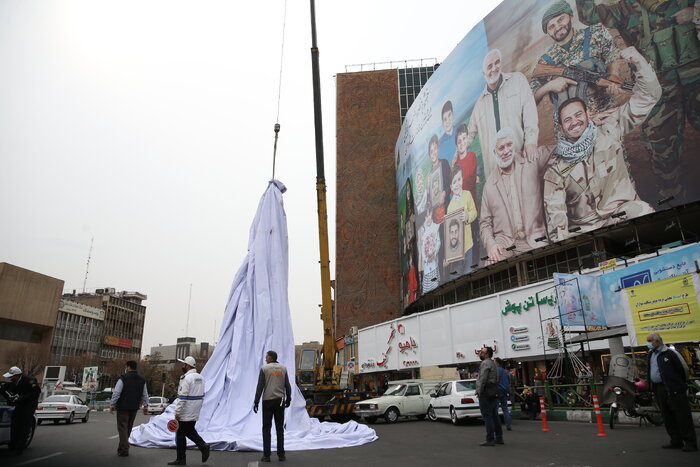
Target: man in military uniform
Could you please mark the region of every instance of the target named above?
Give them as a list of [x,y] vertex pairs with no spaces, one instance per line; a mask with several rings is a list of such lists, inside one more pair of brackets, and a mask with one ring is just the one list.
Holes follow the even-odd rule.
[[41,390],[36,379],[30,376],[22,374],[22,370],[16,366],[11,368],[3,376],[10,379],[11,384],[5,388],[8,395],[8,400],[14,407],[14,411],[12,416],[10,449],[17,455],[20,455],[24,449],[28,437],[34,423],[34,416]]
[[614,3],[597,5],[595,0],[576,0],[579,18],[585,24],[601,23],[610,28],[616,28],[627,45],[635,46],[652,65],[657,74],[662,90],[661,97],[641,127],[642,142],[651,156],[653,174],[656,178],[660,197],[674,196],[681,202],[686,201],[682,186],[680,160],[686,119],[698,131],[700,131],[700,43],[695,33],[693,4],[692,0],[620,0]]
[[552,161],[544,176],[544,203],[549,237],[553,241],[564,240],[572,234],[569,229],[577,227],[582,231],[589,231],[621,220],[633,218],[653,212],[650,205],[640,200],[624,161],[623,137],[635,127],[641,124],[659,99],[662,90],[651,66],[633,46],[621,51],[621,56],[637,66],[636,81],[631,99],[622,106],[607,113],[600,126],[596,126],[589,117],[585,101],[579,98],[571,98],[561,104],[558,113],[561,136],[556,147]]
[[[596,24],[581,30],[575,29],[572,24],[573,14],[571,6],[564,0],[560,0],[552,4],[545,12],[542,18],[542,31],[551,37],[554,41],[545,54],[540,57],[538,64],[562,66],[577,66],[597,72],[606,72],[617,75],[620,66],[619,51],[610,34],[602,25]],[[583,98],[591,116],[614,107],[613,96],[621,92],[618,84],[602,88],[590,83],[581,83],[565,77],[543,77],[532,79],[530,83],[537,104],[548,94],[554,105],[555,120],[558,105],[568,98],[576,96]],[[583,86],[579,93],[577,88]]]

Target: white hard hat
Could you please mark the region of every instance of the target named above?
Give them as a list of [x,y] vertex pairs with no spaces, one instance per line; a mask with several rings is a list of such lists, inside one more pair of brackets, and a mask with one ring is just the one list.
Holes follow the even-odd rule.
[[8,372],[3,375],[4,378],[9,378],[13,376],[20,375],[22,374],[22,370],[19,368],[15,366],[14,366],[10,368]]
[[196,368],[196,360],[191,356],[187,356],[184,360],[182,359],[177,359],[178,361],[186,364],[194,368],[195,366]]

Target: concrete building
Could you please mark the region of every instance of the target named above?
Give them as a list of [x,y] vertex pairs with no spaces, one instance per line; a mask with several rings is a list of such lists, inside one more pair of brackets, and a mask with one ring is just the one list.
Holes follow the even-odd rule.
[[142,347],[143,329],[145,318],[146,306],[141,303],[147,299],[147,295],[139,292],[132,292],[126,291],[118,292],[113,288],[105,288],[103,289],[96,289],[95,293],[76,293],[64,294],[62,298],[78,303],[101,309],[105,312],[104,319],[104,331],[99,350],[99,364],[101,368],[100,387],[111,387],[114,383],[123,369],[123,365],[126,360],[140,358]]
[[41,379],[44,366],[49,362],[49,358],[53,332],[56,322],[60,299],[64,281],[6,263],[0,263],[0,368],[5,369],[15,365],[20,366],[25,372]]
[[394,150],[403,117],[422,87],[439,65],[418,63],[419,66],[337,74],[336,157],[337,170],[335,299],[336,303],[336,337],[344,336],[353,326],[364,327],[401,316],[403,312],[400,299],[401,275],[398,253],[399,249],[397,232],[398,224],[396,213],[397,196],[396,192]]
[[214,351],[215,347],[207,342],[197,343],[195,337],[178,337],[175,345],[164,345],[160,344],[150,348],[149,359],[151,363],[161,365],[169,370],[173,368],[178,364],[177,359],[184,359],[189,354],[199,361],[205,361],[209,359]]
[[56,365],[64,365],[68,359],[93,356],[94,362],[85,360],[86,365],[93,363],[97,366],[97,359],[104,336],[105,311],[101,308],[93,307],[66,299],[61,299],[59,304],[56,324],[51,349],[51,364]]

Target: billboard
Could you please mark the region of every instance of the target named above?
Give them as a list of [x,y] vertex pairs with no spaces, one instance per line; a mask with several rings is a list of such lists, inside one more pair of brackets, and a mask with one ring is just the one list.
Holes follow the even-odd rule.
[[687,274],[624,289],[628,300],[637,343],[645,342],[648,333],[659,333],[666,342],[696,341],[700,336],[700,311],[694,285],[694,278],[692,274]]
[[525,2],[505,0],[466,35],[430,78],[407,113],[395,149],[399,224],[398,229],[405,305],[445,283],[474,270],[554,242],[669,207],[669,197],[676,204],[700,200],[699,167],[693,163],[694,149],[700,140],[700,45],[692,21],[679,2],[656,2],[582,0]]
[[96,391],[98,384],[98,366],[92,366],[83,368],[82,386],[83,391]]

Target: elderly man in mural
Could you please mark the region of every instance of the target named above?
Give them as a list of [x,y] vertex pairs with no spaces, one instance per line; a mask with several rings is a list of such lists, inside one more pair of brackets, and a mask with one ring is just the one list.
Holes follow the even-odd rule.
[[[554,42],[538,61],[538,65],[553,65],[560,67],[578,67],[599,73],[617,74],[622,63],[619,56],[619,50],[608,31],[602,25],[595,25],[579,30],[573,27],[573,10],[566,0],[560,0],[551,4],[542,16],[542,31],[552,38]],[[578,81],[562,76],[557,77],[539,73],[537,65],[532,76],[539,76],[532,79],[530,83],[537,103],[548,94],[554,105],[555,120],[558,106],[568,98],[578,97],[584,100],[591,116],[614,106],[613,96],[620,92],[620,84],[610,83],[605,89],[592,82]]]
[[593,0],[576,0],[580,20],[586,24],[601,23],[610,28],[616,28],[627,45],[635,46],[652,64],[657,73],[662,89],[661,97],[641,127],[642,142],[650,155],[660,197],[674,196],[682,198],[681,166],[680,160],[686,119],[695,130],[700,131],[700,42],[695,32],[693,2],[689,0],[622,0],[612,3],[598,4]]
[[554,241],[562,240],[570,236],[569,230],[576,227],[583,231],[589,231],[628,218],[634,218],[654,211],[651,206],[640,200],[625,164],[623,153],[623,136],[642,123],[661,96],[661,87],[651,66],[633,46],[621,51],[621,56],[636,66],[636,81],[631,99],[622,106],[607,113],[600,126],[595,125],[589,117],[586,103],[580,98],[572,98],[560,104],[558,115],[561,134],[551,162],[544,176],[544,202],[549,238]]
[[529,163],[515,145],[513,130],[507,127],[501,129],[496,135],[496,143],[492,156],[497,167],[489,176],[484,186],[479,221],[481,237],[486,249],[489,262],[496,262],[537,246],[535,239],[546,235],[543,206],[542,177],[546,169],[552,153],[552,147],[539,147],[535,161]]
[[[496,133],[503,127],[510,127],[513,131],[514,140],[516,147],[524,147],[524,156],[531,161],[536,158],[538,135],[538,121],[536,104],[527,80],[523,74],[518,72],[507,73],[502,71],[502,54],[497,48],[488,52],[482,63],[482,69],[486,84],[484,90],[477,100],[469,120],[466,146],[470,147],[478,134],[482,153],[485,156],[493,153]],[[492,157],[483,157],[484,175],[487,179],[495,164]],[[452,165],[457,161],[453,158]]]

